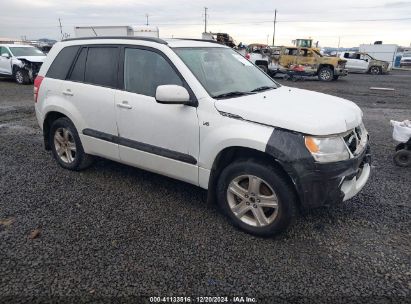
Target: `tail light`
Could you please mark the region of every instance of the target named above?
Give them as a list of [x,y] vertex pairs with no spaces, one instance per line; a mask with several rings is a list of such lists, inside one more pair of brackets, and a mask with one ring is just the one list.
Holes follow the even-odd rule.
[[250,60],[250,54],[248,52],[245,56],[246,59]]
[[36,103],[38,98],[38,94],[40,87],[41,84],[44,78],[43,76],[37,76],[34,81],[34,87],[33,91],[34,95],[34,102]]

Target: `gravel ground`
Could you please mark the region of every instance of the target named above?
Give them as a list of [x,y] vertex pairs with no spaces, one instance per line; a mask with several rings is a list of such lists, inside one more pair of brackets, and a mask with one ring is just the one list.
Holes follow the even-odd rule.
[[[88,170],[78,173],[62,170],[42,147],[42,137],[33,113],[32,86],[19,86],[8,80],[0,80],[0,302],[68,301],[97,302],[128,301],[140,302],[150,296],[191,296],[192,303],[199,296],[250,296],[259,302],[400,303],[410,303],[411,278],[410,259],[410,239],[411,169],[393,166],[392,157],[395,145],[391,138],[390,119],[402,120],[411,117],[411,72],[394,72],[385,76],[351,75],[336,82],[322,83],[315,81],[279,81],[287,85],[319,91],[353,100],[363,109],[365,124],[372,137],[373,165],[372,179],[358,196],[338,206],[320,209],[301,215],[287,232],[274,238],[263,239],[248,235],[232,227],[214,205],[206,205],[206,193],[196,187],[161,176],[102,159]],[[395,87],[395,92],[370,91],[369,86]]]

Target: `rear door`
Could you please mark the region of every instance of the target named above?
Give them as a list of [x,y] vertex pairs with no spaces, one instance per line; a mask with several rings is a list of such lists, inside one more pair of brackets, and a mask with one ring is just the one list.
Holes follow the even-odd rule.
[[124,66],[121,73],[123,80],[123,89],[116,92],[116,102],[117,121],[119,133],[119,147],[121,161],[145,169],[195,184],[198,184],[198,169],[197,162],[199,151],[199,128],[196,107],[185,105],[161,104],[156,102],[155,93],[158,86],[171,84],[188,87],[184,80],[172,63],[165,55],[155,49],[129,46],[122,51],[124,58]]
[[71,107],[71,111],[79,117],[78,126],[77,124],[79,134],[86,152],[112,159],[119,160],[118,147],[115,139],[117,135],[117,128],[115,114],[114,102],[115,90],[118,84],[119,47],[111,45],[89,45],[81,48],[67,78],[63,83],[61,88],[63,97]]

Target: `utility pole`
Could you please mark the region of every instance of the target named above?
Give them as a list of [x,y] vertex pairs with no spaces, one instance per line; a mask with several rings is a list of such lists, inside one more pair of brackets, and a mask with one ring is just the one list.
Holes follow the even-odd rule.
[[208,8],[206,7],[204,7],[204,20],[205,22],[204,33],[208,32],[207,31],[207,15],[208,17],[207,12]]
[[149,15],[149,14],[144,15],[146,16],[146,24],[148,27],[149,23],[148,21]]
[[276,24],[277,10],[275,9],[274,21],[273,26],[273,39],[272,46],[276,45],[275,44],[275,38]]
[[59,19],[59,24],[61,35],[61,39],[63,39],[63,34],[61,20],[59,17],[58,21]]

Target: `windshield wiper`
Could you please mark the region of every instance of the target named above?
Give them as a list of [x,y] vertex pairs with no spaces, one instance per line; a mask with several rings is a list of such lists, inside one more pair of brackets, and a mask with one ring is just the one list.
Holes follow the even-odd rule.
[[276,89],[276,87],[270,86],[263,86],[259,87],[251,91],[252,92],[257,92],[269,90],[274,89]]
[[218,99],[234,97],[242,96],[247,95],[253,94],[252,92],[234,91],[230,92],[229,92],[213,96],[213,98]]

